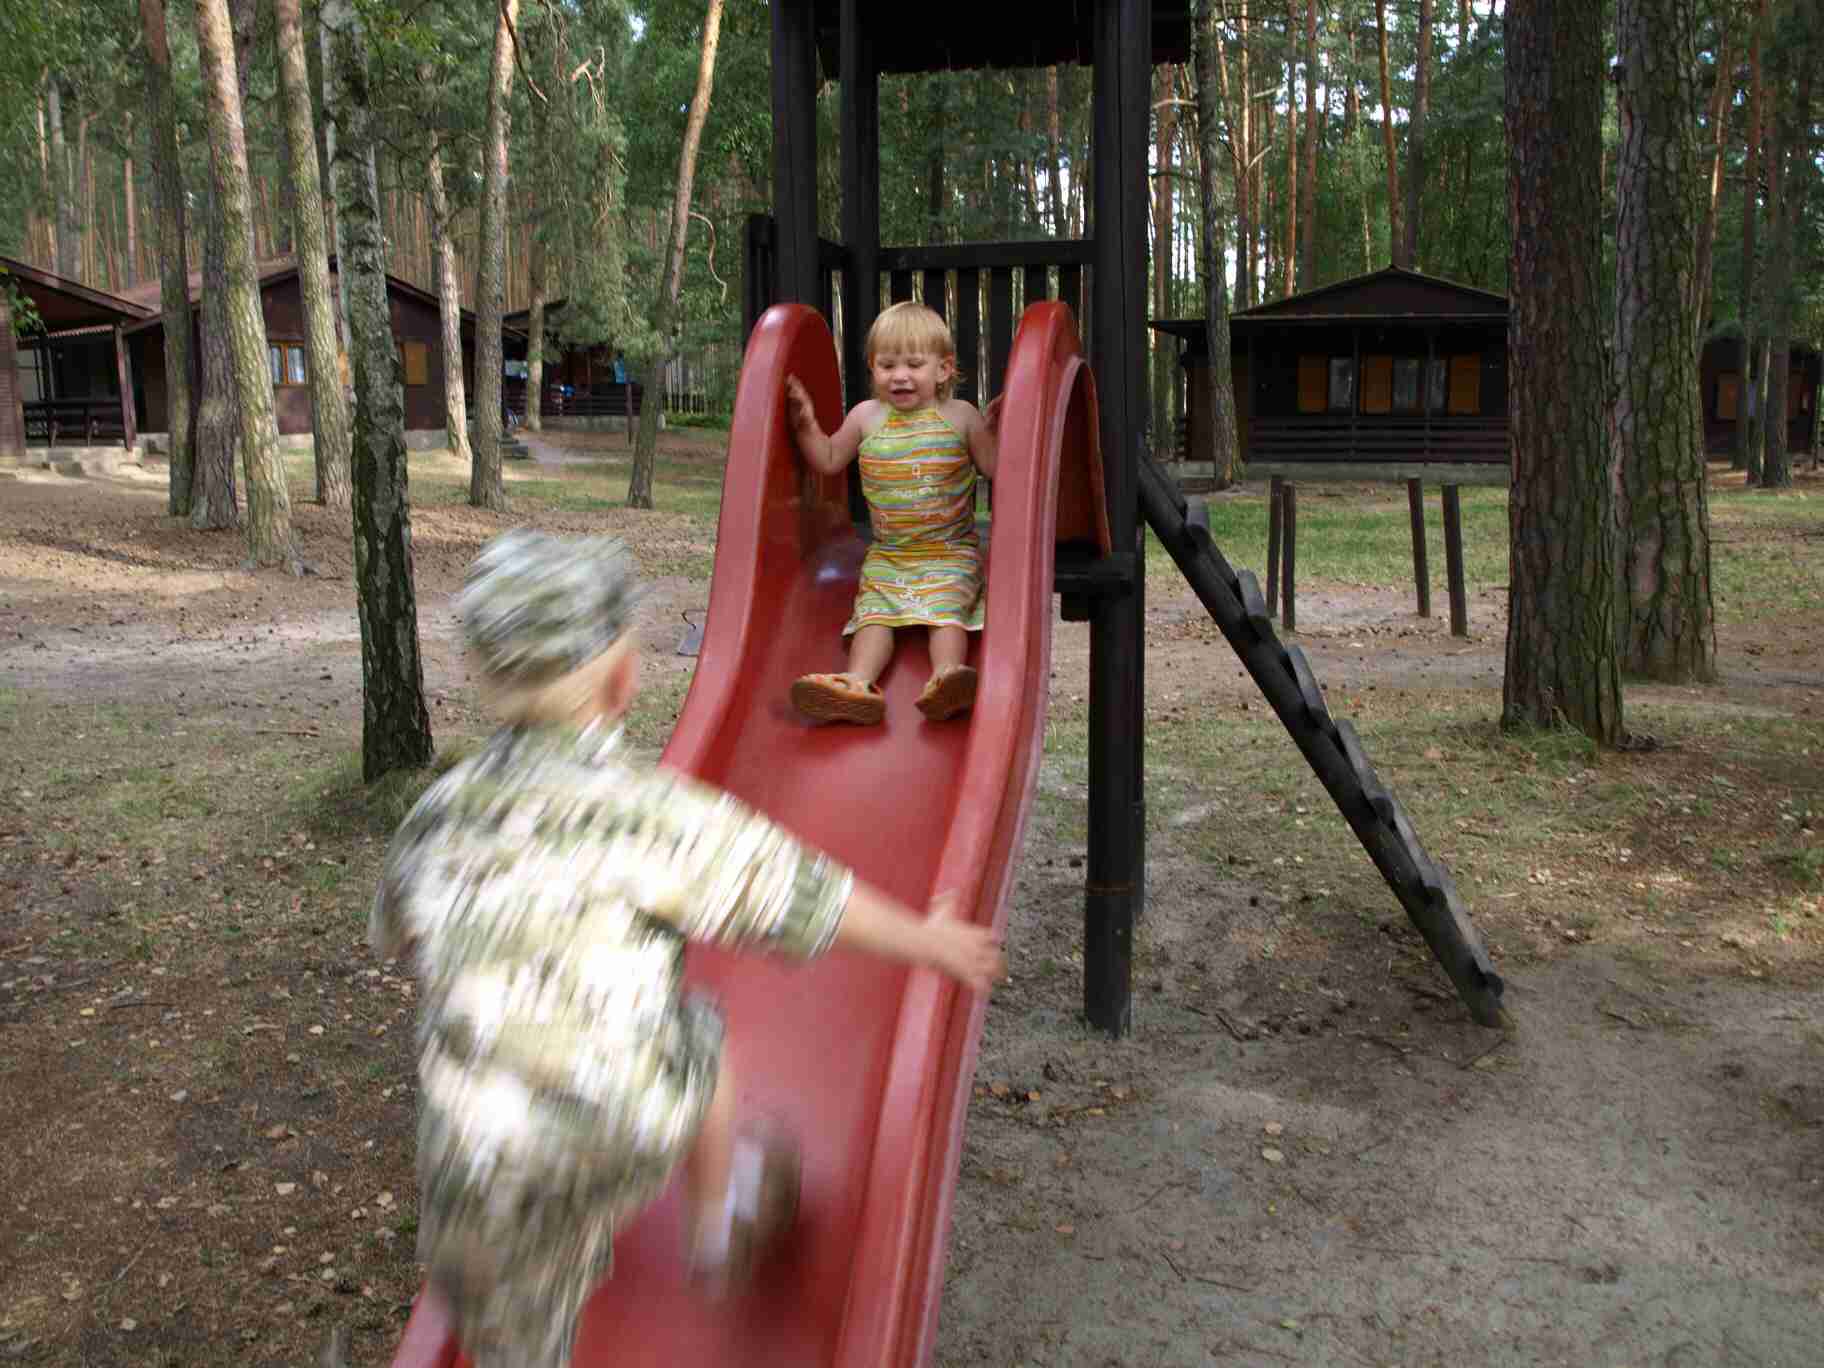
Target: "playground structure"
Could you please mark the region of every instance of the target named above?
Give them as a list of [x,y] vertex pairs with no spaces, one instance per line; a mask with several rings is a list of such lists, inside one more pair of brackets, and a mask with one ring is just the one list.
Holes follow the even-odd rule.
[[[1183,10],[1155,22],[1149,0],[1087,0],[1073,8],[1014,6],[896,34],[892,52],[901,63],[964,64],[977,34],[983,59],[1047,62],[1093,55],[1096,68],[1095,240],[887,250],[878,243],[878,80],[881,54],[860,1],[777,0],[773,6],[777,224],[750,236],[749,302],[782,299],[755,316],[737,392],[710,601],[697,670],[663,763],[725,787],[915,906],[946,890],[975,921],[1001,925],[1043,740],[1055,591],[1065,618],[1091,622],[1089,874],[1085,894],[1085,1009],[1090,1022],[1117,1035],[1129,1028],[1132,931],[1144,890],[1142,516],[1170,552],[1480,1022],[1500,1023],[1502,990],[1446,872],[1424,852],[1402,808],[1378,781],[1351,726],[1333,721],[1304,654],[1277,641],[1255,577],[1229,567],[1168,476],[1143,449],[1143,245],[1145,142],[1153,39],[1181,59],[1189,21]],[[577,1368],[692,1363],[897,1367],[930,1361],[965,1118],[985,1003],[936,978],[839,954],[799,970],[692,949],[687,976],[722,998],[745,1109],[783,1121],[804,1143],[804,1189],[798,1229],[749,1296],[709,1305],[686,1286],[677,1197],[669,1195],[617,1239],[615,1270],[585,1311],[575,1350]],[[786,428],[783,380],[804,380],[826,430],[866,389],[861,341],[886,292],[907,298],[916,282],[934,308],[953,300],[967,393],[1001,395],[1000,456],[986,566],[988,628],[970,647],[981,688],[968,722],[929,726],[911,706],[930,662],[912,633],[881,682],[889,704],[882,728],[811,727],[790,710],[786,686],[803,671],[835,668],[868,534],[849,481],[808,471]],[[846,248],[817,240],[813,112],[817,39],[833,31],[842,57]],[[436,1294],[426,1291],[408,1327],[395,1368],[455,1368],[464,1362]],[[843,368],[825,316],[843,299]],[[1090,318],[1094,372],[1081,353],[1075,317]],[[1014,331],[1015,271],[1027,306]]]

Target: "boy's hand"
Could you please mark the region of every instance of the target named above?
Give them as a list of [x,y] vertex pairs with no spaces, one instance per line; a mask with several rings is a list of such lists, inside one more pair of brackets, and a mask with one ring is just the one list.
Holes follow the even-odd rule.
[[816,425],[814,405],[805,387],[795,375],[788,375],[785,381],[788,424],[796,429]]
[[990,928],[956,920],[958,909],[954,895],[946,893],[933,898],[925,925],[929,948],[929,963],[973,991],[986,992],[1005,976],[1005,961],[996,933]]

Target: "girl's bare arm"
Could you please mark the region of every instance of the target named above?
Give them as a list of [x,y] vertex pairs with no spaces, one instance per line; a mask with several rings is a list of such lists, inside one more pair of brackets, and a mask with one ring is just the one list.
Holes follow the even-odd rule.
[[998,454],[996,429],[999,415],[995,405],[989,405],[993,420],[987,418],[966,400],[951,400],[946,414],[965,436],[972,460],[983,477],[992,480],[994,476]]
[[826,434],[818,423],[810,396],[796,376],[786,378],[787,420],[800,452],[810,466],[821,474],[834,474],[845,468],[855,458],[875,401],[866,401],[852,409],[834,434]]

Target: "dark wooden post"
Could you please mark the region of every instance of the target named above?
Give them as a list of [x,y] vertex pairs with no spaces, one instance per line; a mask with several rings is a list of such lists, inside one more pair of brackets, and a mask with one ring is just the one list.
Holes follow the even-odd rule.
[[[843,371],[846,404],[851,407],[871,397],[871,379],[865,356],[865,339],[879,312],[880,198],[879,118],[879,84],[874,45],[860,0],[842,0],[840,13],[839,58],[842,97],[840,155],[843,189],[842,220],[846,254],[843,270]],[[858,465],[849,471],[849,501],[852,520],[865,524],[869,516],[860,485]],[[813,237],[815,221],[813,192]]]
[[1272,476],[1269,485],[1266,567],[1267,580],[1265,592],[1266,611],[1270,616],[1277,611],[1278,599],[1284,482],[1281,476]]
[[1283,598],[1282,627],[1288,631],[1296,631],[1295,580],[1296,570],[1297,504],[1296,485],[1288,483],[1285,487],[1282,498],[1283,510]]
[[123,446],[126,451],[132,452],[136,444],[136,416],[129,359],[120,324],[116,323],[112,330],[120,396]]
[[1085,901],[1085,1014],[1092,1025],[1119,1037],[1131,1027],[1131,934],[1144,897],[1143,722],[1143,564],[1138,515],[1139,458],[1147,420],[1145,354],[1148,131],[1151,75],[1151,0],[1099,0],[1094,18],[1094,233],[1090,352],[1098,380],[1107,502],[1114,553],[1134,560],[1130,587],[1098,597],[1091,621],[1088,866]]
[[1424,505],[1421,478],[1411,478],[1406,481],[1409,506],[1415,582],[1417,597],[1417,615],[1421,618],[1430,618],[1429,577]]
[[1460,488],[1453,484],[1443,485],[1443,514],[1450,621],[1450,629],[1453,636],[1468,637],[1466,593],[1461,529]]
[[772,6],[773,121],[775,190],[774,211],[777,222],[775,279],[779,302],[794,301],[817,307],[820,298],[817,211],[816,60],[811,0],[774,0]]

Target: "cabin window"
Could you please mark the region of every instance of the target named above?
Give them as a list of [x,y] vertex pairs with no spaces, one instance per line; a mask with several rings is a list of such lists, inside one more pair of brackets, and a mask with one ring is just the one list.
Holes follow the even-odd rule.
[[1417,358],[1399,358],[1393,364],[1392,379],[1391,408],[1397,412],[1417,412],[1420,404],[1420,379],[1423,363]]
[[1327,407],[1332,411],[1348,412],[1353,408],[1355,385],[1355,367],[1352,359],[1338,357],[1329,360]]
[[1739,397],[1739,372],[1721,372],[1716,376],[1714,403],[1714,415],[1720,421],[1734,421],[1737,416]]
[[1787,393],[1787,414],[1790,419],[1808,411],[1810,393],[1805,384],[1805,377],[1802,370],[1794,369],[1789,374]]
[[1426,411],[1435,414],[1445,413],[1447,406],[1447,387],[1448,365],[1443,358],[1434,358],[1427,363],[1427,384]]
[[1450,414],[1475,415],[1481,413],[1481,357],[1476,354],[1454,356],[1450,358],[1447,409]]
[[402,343],[402,350],[404,370],[404,383],[408,386],[420,386],[429,384],[428,346],[425,342],[408,340]]
[[269,345],[269,369],[274,387],[301,386],[307,382],[307,371],[304,346],[298,342],[274,342]]
[[1367,355],[1362,358],[1362,412],[1366,414],[1384,414],[1389,412],[1391,404],[1393,357],[1386,355]]
[[1323,356],[1305,355],[1298,358],[1297,412],[1302,413],[1322,413],[1327,408],[1328,372],[1328,360]]

